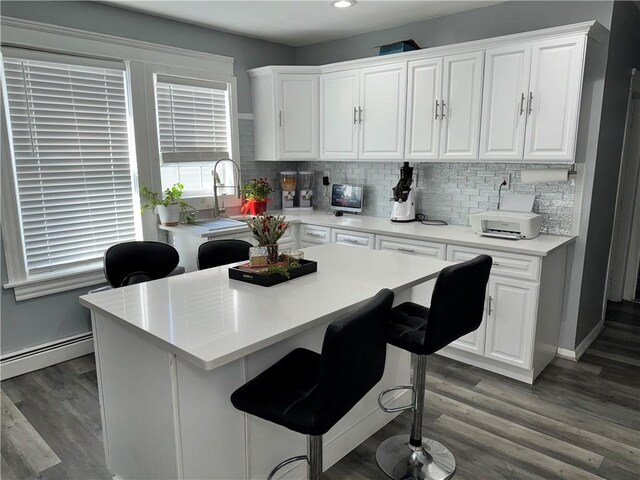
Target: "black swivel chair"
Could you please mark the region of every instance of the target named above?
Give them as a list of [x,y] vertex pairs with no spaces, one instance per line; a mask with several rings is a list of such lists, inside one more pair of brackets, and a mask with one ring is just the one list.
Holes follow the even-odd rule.
[[[449,450],[437,441],[422,437],[422,422],[426,377],[426,357],[459,338],[477,329],[482,321],[486,289],[492,263],[492,257],[481,255],[471,260],[442,269],[437,279],[429,308],[410,302],[404,303],[392,309],[387,332],[387,342],[412,353],[415,359],[413,385],[393,388],[383,391],[379,397],[380,408],[389,413],[395,413],[407,409],[413,409],[411,434],[394,436],[384,440],[377,450],[376,457],[379,466],[389,477],[400,480],[422,479],[443,480],[451,478],[455,471],[455,459]],[[383,406],[383,396],[388,392],[404,388],[411,389],[413,393],[413,403],[407,407],[387,408]]]
[[359,309],[343,316],[331,323],[326,330],[321,354],[300,348],[294,350],[276,363],[235,391],[231,396],[231,402],[238,409],[307,436],[307,456],[297,456],[284,461],[273,469],[267,479],[270,480],[279,469],[294,461],[307,460],[308,480],[319,480],[322,474],[322,436],[340,420],[382,377],[385,365],[386,349],[385,331],[394,296],[390,290],[384,289]]
[[249,250],[252,246],[249,242],[233,239],[226,239],[222,240],[214,240],[201,244],[198,250],[197,259],[198,270],[211,268],[245,260],[249,260]]
[[173,273],[176,268],[182,269],[181,273],[185,272],[182,267],[177,267],[179,262],[179,254],[173,246],[164,243],[153,241],[130,241],[114,245],[105,251],[104,258],[104,273],[109,284],[114,288],[126,286],[166,277]]

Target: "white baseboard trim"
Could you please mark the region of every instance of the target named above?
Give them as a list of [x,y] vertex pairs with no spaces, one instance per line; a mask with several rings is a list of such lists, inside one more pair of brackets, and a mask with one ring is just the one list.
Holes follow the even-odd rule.
[[602,319],[583,340],[574,350],[567,349],[559,347],[558,346],[556,355],[559,357],[575,361],[579,361],[579,360],[584,353],[589,347],[597,338],[604,328],[604,319]]
[[8,354],[4,355],[0,363],[0,378],[4,380],[28,373],[34,371],[59,363],[92,353],[94,351],[93,338],[91,333],[84,333],[59,340],[55,342],[51,342]]

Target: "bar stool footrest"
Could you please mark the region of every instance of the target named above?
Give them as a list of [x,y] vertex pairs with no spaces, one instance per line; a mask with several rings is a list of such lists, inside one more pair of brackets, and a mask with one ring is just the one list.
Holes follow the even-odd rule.
[[[402,385],[388,388],[381,392],[378,397],[378,403],[380,408],[386,413],[396,413],[415,408],[416,393],[413,385]],[[411,390],[412,394],[412,399],[410,404],[405,406],[395,407],[389,408],[384,406],[383,401],[383,397],[389,393],[399,390]]]
[[303,460],[308,462],[308,457],[305,455],[302,455],[298,456],[292,457],[283,461],[279,464],[272,470],[267,478],[267,480],[271,480],[278,471],[285,466],[298,461],[302,461]]
[[423,437],[421,447],[412,447],[409,442],[409,435],[398,435],[389,438],[382,442],[376,452],[376,461],[383,472],[393,479],[400,480],[448,480],[454,475],[456,467],[455,459],[450,451],[439,442]]

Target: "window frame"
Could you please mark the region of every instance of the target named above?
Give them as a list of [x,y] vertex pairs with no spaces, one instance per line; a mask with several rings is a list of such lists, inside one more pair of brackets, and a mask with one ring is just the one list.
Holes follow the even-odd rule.
[[[135,145],[131,152],[131,157],[137,159],[137,170],[133,176],[136,195],[140,182],[157,191],[161,187],[159,154],[153,155],[158,149],[152,148],[151,128],[156,129],[154,118],[150,119],[149,113],[156,102],[148,102],[149,86],[149,70],[172,70],[194,74],[212,75],[231,83],[230,99],[232,152],[236,157],[239,152],[236,80],[233,74],[234,59],[229,57],[64,27],[7,17],[0,17],[2,47],[13,47],[36,50],[41,52],[100,60],[123,62],[127,67],[127,87],[130,105],[130,125],[131,139]],[[28,278],[21,232],[18,201],[12,156],[6,120],[6,95],[0,91],[0,159],[1,234],[8,279],[2,286],[6,289],[12,288],[17,302],[23,300],[105,283],[102,264],[89,268],[62,270]],[[141,217],[143,239],[154,240],[159,239],[156,215],[145,215]]]
[[[162,161],[160,150],[155,86],[158,76],[163,78],[174,77],[182,81],[193,80],[195,85],[199,82],[224,83],[227,87],[229,106],[229,157],[239,164],[238,102],[237,97],[237,81],[236,77],[198,69],[158,64],[145,64],[145,77],[147,88],[146,100],[148,115],[148,130],[150,143],[153,145],[149,152],[152,164],[157,165],[157,175],[155,179],[156,191],[160,191],[162,187],[161,170]],[[212,202],[213,192],[206,192],[202,191],[192,192],[185,191],[184,198],[198,208],[212,208]]]

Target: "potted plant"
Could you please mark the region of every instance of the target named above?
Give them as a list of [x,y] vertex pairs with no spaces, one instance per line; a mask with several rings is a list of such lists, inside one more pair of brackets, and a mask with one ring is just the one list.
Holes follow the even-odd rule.
[[255,178],[250,180],[244,186],[243,192],[245,197],[241,212],[244,214],[257,215],[263,214],[267,208],[268,196],[275,191],[268,182],[266,178]]
[[281,238],[289,227],[289,223],[285,221],[286,217],[281,215],[272,215],[262,214],[245,220],[251,230],[254,237],[258,241],[259,245],[267,248],[268,263],[273,264],[278,263],[279,257],[277,241]]
[[186,223],[193,223],[194,219],[194,215],[188,212],[195,209],[188,204],[182,197],[184,188],[184,184],[178,183],[164,190],[163,197],[158,193],[152,191],[143,185],[140,190],[141,196],[145,202],[141,204],[143,214],[147,210],[153,210],[158,213],[162,224],[168,226],[175,226],[179,224],[180,218],[180,213],[184,212],[186,215]]

